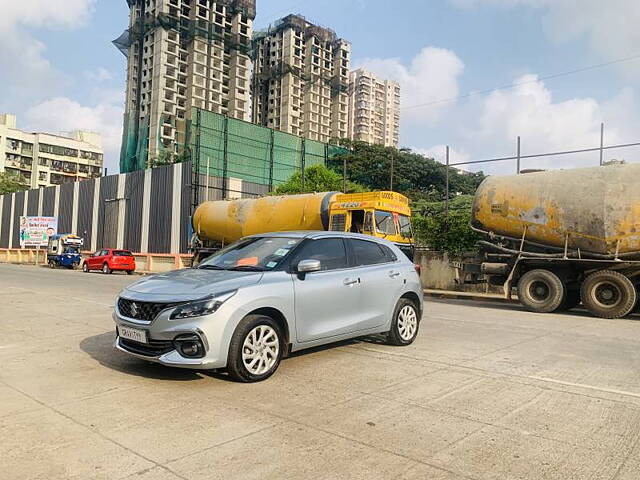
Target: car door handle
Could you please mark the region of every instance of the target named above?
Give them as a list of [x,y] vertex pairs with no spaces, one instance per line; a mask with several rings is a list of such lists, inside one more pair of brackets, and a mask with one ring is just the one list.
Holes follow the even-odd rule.
[[392,271],[389,272],[389,277],[393,278],[396,277],[400,276],[400,272]]
[[347,279],[344,279],[343,284],[346,286],[350,286],[359,283],[359,279],[345,278]]

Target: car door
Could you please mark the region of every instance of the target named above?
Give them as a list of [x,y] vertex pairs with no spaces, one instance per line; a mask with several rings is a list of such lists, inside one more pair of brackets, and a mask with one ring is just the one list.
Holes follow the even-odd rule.
[[95,256],[92,260],[91,268],[94,269],[98,269],[102,268],[103,262],[107,252],[106,250],[97,251]]
[[355,239],[348,240],[354,258],[355,264],[358,268],[361,282],[361,310],[364,317],[360,329],[374,328],[383,325],[388,322],[392,315],[396,303],[402,292],[405,278],[397,262],[397,258],[391,249],[377,242]]
[[293,270],[301,260],[320,260],[321,271],[304,274],[293,273],[296,325],[296,334],[299,342],[307,342],[337,336],[354,331],[361,320],[360,303],[360,285],[357,271],[349,266],[346,244],[342,238],[323,238],[307,241],[292,262]]

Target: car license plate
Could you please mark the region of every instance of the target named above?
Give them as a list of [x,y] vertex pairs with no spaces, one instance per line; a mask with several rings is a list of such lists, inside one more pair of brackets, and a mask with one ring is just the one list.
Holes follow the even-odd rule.
[[145,330],[141,330],[122,326],[118,326],[119,337],[142,343],[148,343],[147,338],[147,333]]

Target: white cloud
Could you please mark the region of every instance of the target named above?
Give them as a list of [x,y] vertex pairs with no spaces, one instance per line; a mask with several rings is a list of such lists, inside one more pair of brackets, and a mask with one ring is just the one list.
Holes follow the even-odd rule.
[[[498,90],[463,101],[436,102],[459,95],[458,80],[464,68],[462,63],[453,52],[430,47],[422,50],[408,67],[396,59],[378,59],[361,62],[364,66],[381,76],[396,79],[401,83],[404,108],[401,113],[401,142],[414,150],[444,163],[445,142],[450,142],[450,163],[516,155],[517,136],[522,138],[522,155],[598,147],[601,121],[606,123],[605,138],[607,144],[635,142],[640,126],[635,90],[626,88],[608,102],[601,102],[589,97],[557,100],[549,88],[534,75],[523,75],[513,80],[514,88]],[[599,156],[596,152],[579,155],[522,160],[522,168],[554,168],[595,165]],[[515,161],[506,161],[501,163],[470,165],[469,170],[481,169],[491,172],[515,172]],[[605,153],[605,159],[620,158],[621,152],[611,151]],[[408,105],[431,103],[423,108],[405,109]],[[630,160],[635,154],[627,152],[622,156]]]
[[95,83],[99,83],[111,80],[113,79],[113,75],[106,68],[100,67],[94,71],[86,70],[82,75],[90,82]]
[[58,1],[44,0],[0,0],[0,72],[4,97],[37,97],[38,92],[45,91],[50,94],[61,89],[68,79],[62,72],[56,70],[45,57],[46,46],[32,35],[26,28],[68,29],[79,27],[87,21],[93,10],[96,0],[64,0],[64,7]]
[[[444,164],[446,164],[446,145],[440,144],[425,148],[417,148],[413,150],[414,152],[435,160]],[[458,149],[449,147],[449,163],[465,162],[471,160],[470,154],[463,149]],[[468,169],[464,166],[461,166],[462,169]]]
[[59,1],[45,0],[0,0],[0,10],[2,14],[0,18],[0,32],[5,32],[19,25],[32,27],[69,28],[77,27],[87,21],[93,10],[96,0],[64,0],[64,6]]
[[[640,3],[636,0],[578,0],[449,0],[455,5],[465,8],[488,6],[494,6],[506,8],[525,7],[540,9],[544,12],[544,19],[546,31],[552,39],[558,42],[570,41],[586,37],[592,50],[605,61],[622,59],[637,54],[637,47],[640,43],[640,30],[637,23],[640,18]],[[640,60],[618,64],[618,68],[627,74],[640,77]]]
[[29,109],[26,113],[24,121],[29,130],[52,132],[67,132],[75,130],[93,131],[101,134],[105,153],[105,165],[111,171],[118,171],[119,154],[122,130],[123,100],[121,94],[117,97],[105,91],[104,101],[88,107],[66,97],[56,97],[45,101]]
[[459,93],[458,79],[464,70],[464,64],[455,53],[449,50],[435,47],[425,47],[414,57],[409,66],[405,66],[399,59],[366,59],[358,63],[358,68],[363,67],[384,78],[394,80],[400,83],[403,111],[403,118],[427,123],[436,121],[441,115],[447,104],[440,104],[433,105],[428,109],[420,109],[406,108],[421,104],[430,103],[445,98],[455,98]]

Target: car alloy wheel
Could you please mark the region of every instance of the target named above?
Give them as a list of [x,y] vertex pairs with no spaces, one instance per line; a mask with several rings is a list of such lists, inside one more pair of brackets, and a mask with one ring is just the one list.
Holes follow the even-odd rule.
[[243,343],[242,354],[242,360],[246,369],[252,374],[258,376],[263,375],[269,371],[276,363],[279,357],[279,340],[276,331],[271,327],[267,325],[259,325],[249,332]]
[[418,325],[418,321],[416,312],[414,307],[410,305],[405,305],[400,311],[398,315],[398,332],[401,338],[406,341],[410,341],[414,336],[416,332]]
[[111,272],[111,270],[108,264],[106,263],[105,263],[102,270],[104,274],[110,274]]
[[89,268],[86,262],[85,264],[84,262],[83,267],[83,272],[88,273],[89,273]]
[[286,348],[287,341],[282,328],[274,319],[268,316],[256,314],[249,314],[238,325],[232,336],[229,346],[229,353],[227,361],[227,371],[234,380],[247,383],[263,381],[271,376],[278,368]]

